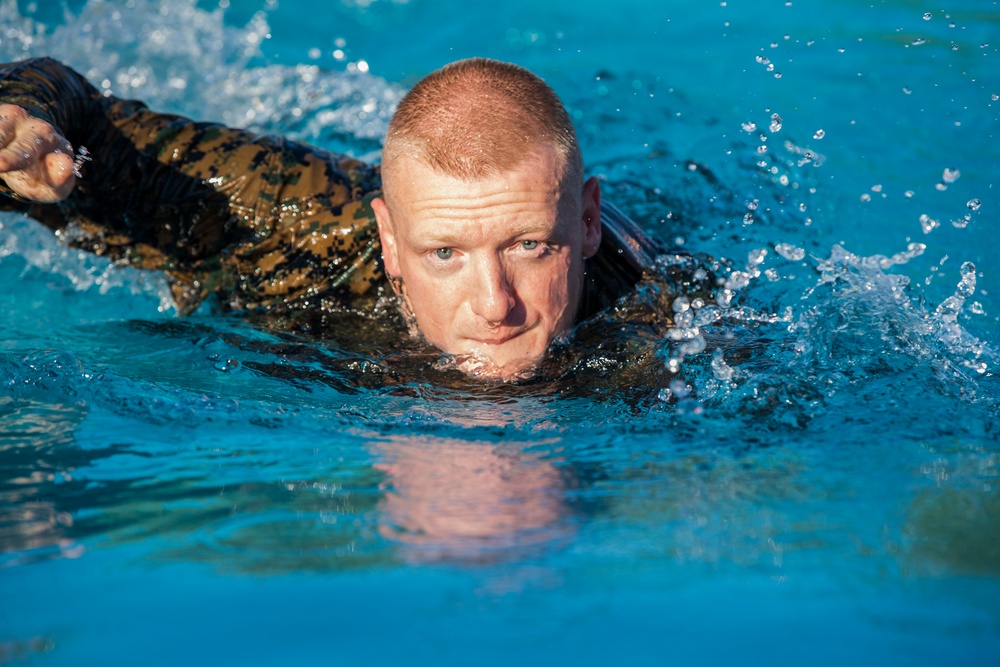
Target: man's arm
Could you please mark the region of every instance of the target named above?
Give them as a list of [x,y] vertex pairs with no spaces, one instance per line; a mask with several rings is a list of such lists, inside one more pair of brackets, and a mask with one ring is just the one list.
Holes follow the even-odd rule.
[[[28,115],[20,120],[5,163],[0,152],[0,170],[7,169],[0,191],[13,196],[3,208],[23,210],[62,233],[72,244],[146,268],[163,270],[173,279],[174,295],[182,312],[191,311],[211,292],[219,293],[221,304],[234,308],[265,308],[324,297],[344,301],[352,293],[364,292],[377,278],[378,239],[364,198],[379,187],[379,171],[352,159],[285,140],[151,111],[141,102],[106,97],[70,68],[50,59],[34,59],[0,67],[0,102],[23,108]],[[65,143],[90,152],[80,177],[72,177],[72,149]]]

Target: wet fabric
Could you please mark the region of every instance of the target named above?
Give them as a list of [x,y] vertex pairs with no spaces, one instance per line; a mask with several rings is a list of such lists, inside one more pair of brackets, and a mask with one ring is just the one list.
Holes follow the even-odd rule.
[[[351,311],[370,313],[380,297],[391,295],[381,261],[381,249],[370,201],[381,193],[380,169],[356,159],[292,141],[151,111],[142,102],[106,96],[75,71],[51,59],[41,58],[0,66],[0,103],[16,104],[60,129],[73,147],[87,149],[89,157],[71,197],[54,205],[23,201],[0,182],[0,208],[23,211],[54,230],[71,245],[145,269],[162,271],[171,279],[171,290],[180,314],[191,313],[212,295],[223,310],[248,311],[276,322],[291,320],[322,328],[326,315]],[[579,315],[583,319],[609,306],[632,289],[651,265],[659,249],[629,219],[609,205],[601,216],[604,230],[601,248],[586,266],[587,282]]]

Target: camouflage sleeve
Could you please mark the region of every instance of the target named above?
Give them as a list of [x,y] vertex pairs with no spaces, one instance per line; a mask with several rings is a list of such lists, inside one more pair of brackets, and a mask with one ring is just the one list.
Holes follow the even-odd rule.
[[33,59],[0,67],[0,102],[17,104],[59,128],[76,148],[85,147],[90,157],[71,197],[55,205],[29,204],[0,196],[0,208],[24,210],[55,230],[71,244],[146,269],[162,270],[170,277],[178,309],[186,314],[213,293],[225,309],[279,311],[345,306],[381,279],[377,233],[369,203],[380,186],[379,169],[343,156],[282,139],[150,111],[143,103],[103,95],[73,70],[51,59]]

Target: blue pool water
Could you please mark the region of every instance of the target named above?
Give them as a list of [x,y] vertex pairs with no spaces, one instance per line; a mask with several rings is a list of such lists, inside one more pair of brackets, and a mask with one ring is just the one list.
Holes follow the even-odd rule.
[[[68,250],[28,219],[0,214],[0,504],[0,661],[44,665],[303,664],[992,664],[1000,663],[1000,326],[1000,100],[1000,4],[992,0],[779,0],[466,3],[425,0],[226,2],[0,2],[0,59],[53,54],[118,95],[141,97],[153,107],[284,134],[372,159],[398,96],[420,76],[452,59],[476,54],[512,60],[537,71],[557,89],[576,120],[587,164],[610,199],[665,243],[729,260],[727,308],[654,345],[660,364],[680,370],[675,380],[633,375],[598,355],[587,370],[592,391],[438,388],[436,369],[396,390],[358,387],[343,371],[351,356],[337,345],[291,339],[207,312],[177,319],[161,278]],[[628,376],[632,391],[605,391]]]

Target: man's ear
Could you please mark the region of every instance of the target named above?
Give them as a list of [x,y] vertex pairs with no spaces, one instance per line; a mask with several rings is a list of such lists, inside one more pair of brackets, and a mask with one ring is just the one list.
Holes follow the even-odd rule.
[[383,262],[387,274],[393,277],[400,277],[399,267],[398,250],[396,243],[395,231],[388,208],[383,198],[375,198],[370,202],[375,216],[381,242]]
[[591,177],[584,183],[582,197],[582,207],[583,241],[582,250],[584,258],[590,258],[596,254],[600,246],[602,235],[600,207],[600,189],[598,179]]

